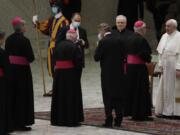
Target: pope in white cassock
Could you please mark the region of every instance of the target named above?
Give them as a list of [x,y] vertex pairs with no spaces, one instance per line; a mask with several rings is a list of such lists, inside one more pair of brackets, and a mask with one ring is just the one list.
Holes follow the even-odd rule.
[[162,36],[158,46],[157,50],[159,54],[159,65],[162,72],[162,77],[161,75],[158,91],[158,93],[155,106],[155,112],[157,115],[174,116],[180,116],[180,33],[177,29],[177,21],[173,19],[171,19],[166,22],[166,33]]

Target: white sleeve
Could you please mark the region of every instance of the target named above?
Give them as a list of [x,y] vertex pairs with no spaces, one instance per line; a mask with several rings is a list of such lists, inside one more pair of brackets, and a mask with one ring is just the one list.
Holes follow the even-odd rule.
[[176,70],[180,70],[180,51],[177,55]]
[[159,54],[158,59],[158,66],[161,67],[162,67],[162,56],[163,55]]
[[177,54],[176,69],[179,70],[180,70],[180,38],[178,41],[178,44],[177,51],[178,49]]

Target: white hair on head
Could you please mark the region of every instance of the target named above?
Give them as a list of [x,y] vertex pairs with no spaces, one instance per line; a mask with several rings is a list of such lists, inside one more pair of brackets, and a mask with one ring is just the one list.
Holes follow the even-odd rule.
[[177,29],[178,24],[176,20],[174,19],[170,19],[166,21],[166,24],[173,24]]
[[71,39],[71,33],[66,33],[66,39],[69,40]]
[[127,23],[127,17],[123,15],[118,15],[116,18],[116,20],[121,19],[125,20]]

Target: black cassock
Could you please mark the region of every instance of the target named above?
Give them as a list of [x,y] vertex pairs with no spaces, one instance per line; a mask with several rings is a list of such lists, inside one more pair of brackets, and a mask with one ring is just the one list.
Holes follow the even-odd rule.
[[[68,40],[64,40],[57,45],[54,52],[54,58],[56,62],[57,63],[61,63],[62,64],[58,67],[56,63],[56,66],[55,73],[53,83],[53,93],[52,97],[51,116],[51,124],[57,126],[78,126],[80,122],[84,120],[83,110],[82,95],[80,83],[79,78],[79,68],[82,68],[82,58],[80,50],[74,43]],[[70,62],[74,66],[72,67],[66,67],[69,65],[65,65]]]
[[[121,44],[124,48],[124,52],[123,52],[125,56],[124,61],[125,64],[126,62],[127,52],[127,48],[130,43],[130,41],[131,37],[135,34],[130,30],[126,29],[121,30],[123,31],[113,30],[112,32],[114,37],[115,36],[117,38],[119,38],[121,42]],[[128,71],[125,69],[125,67],[126,65],[124,65],[124,77],[125,83],[127,78],[126,72]],[[128,92],[126,91],[124,91],[124,100],[125,98],[124,103],[128,100],[126,99],[127,97]],[[122,85],[121,87],[124,87],[121,89],[126,89],[126,85]]]
[[[34,60],[34,56],[30,41],[21,33],[14,33],[8,37],[6,41],[5,48],[8,54],[10,59],[11,56],[16,57],[16,61],[11,59],[10,62],[10,72],[12,87],[12,94],[13,108],[12,112],[14,117],[13,117],[15,125],[17,128],[34,124],[34,106],[33,87],[32,76],[31,69],[29,63],[33,62]],[[18,59],[24,58],[28,64],[25,65],[17,63]],[[22,59],[18,61],[21,61],[22,63]]]
[[9,86],[10,85],[9,68],[9,61],[7,53],[2,49],[0,47],[0,71],[1,69],[0,78],[0,135],[3,135],[3,133],[7,132],[7,131],[12,129],[13,125],[12,116],[12,110],[11,94],[11,90]]
[[[62,9],[63,14],[70,22],[71,20],[72,14],[76,12],[80,13],[81,11],[81,0],[63,0],[63,4]],[[65,2],[66,1],[68,2]]]
[[[85,29],[81,27],[78,27],[79,35],[79,39],[83,39],[85,43],[85,45],[79,44],[81,48],[82,55],[82,59],[83,61],[82,66],[85,67],[85,57],[84,50],[85,48],[89,48],[89,44],[87,36],[87,33]],[[70,26],[66,26],[62,28],[59,33],[57,37],[57,43],[58,43],[66,39],[66,34],[67,32],[70,28]]]
[[95,61],[100,61],[101,71],[101,83],[103,98],[103,100],[105,108],[106,117],[110,117],[112,114],[112,109],[115,109],[116,115],[116,117],[120,117],[117,119],[122,120],[123,113],[122,115],[122,113],[123,105],[125,97],[124,81],[124,65],[123,67],[124,59],[124,47],[121,42],[120,38],[118,38],[112,34],[110,34],[106,36],[101,40],[100,40],[97,48],[96,49],[95,55],[94,57]]
[[[132,116],[133,119],[138,120],[145,120],[147,117],[152,115],[151,112],[151,98],[149,88],[149,82],[148,71],[145,63],[150,62],[151,60],[151,49],[148,43],[145,38],[144,38],[138,34],[133,34],[135,35],[131,36],[130,42],[127,47],[127,52],[128,56],[136,56],[144,63],[137,63],[136,64],[135,60],[129,60],[131,61],[130,63],[128,59],[127,61],[128,65],[127,66],[127,84],[128,96],[127,100],[128,102],[126,106],[125,113],[125,115]],[[132,63],[132,61],[135,62],[135,63]]]
[[[78,27],[79,40],[80,41],[76,42],[77,46],[78,44],[81,50],[82,60],[82,65],[81,67],[83,68],[79,68],[79,72],[80,80],[79,80],[81,84],[81,80],[82,72],[84,70],[82,70],[85,66],[85,55],[84,50],[85,48],[89,48],[89,43],[87,38],[87,34],[85,29],[81,27]],[[66,39],[66,34],[67,32],[70,28],[70,26],[66,26],[62,28],[59,33],[57,37],[57,39],[56,44],[57,44]],[[83,45],[80,39],[84,40],[85,44]]]
[[[118,38],[120,38],[121,42],[121,43],[124,47],[124,54],[127,55],[127,48],[130,43],[130,40],[133,35],[134,35],[134,31],[133,33],[132,31],[128,29],[124,29],[121,31],[120,31],[116,29],[117,30],[114,30],[112,31],[113,35],[117,37]],[[126,57],[125,55],[124,63],[126,63]],[[125,69],[124,72],[126,72]],[[126,79],[126,74],[125,77]]]
[[129,39],[133,34],[133,32],[132,31],[127,29],[123,29],[122,31],[114,30],[112,31],[113,35],[117,37],[118,38],[120,38],[124,47],[126,48],[126,47],[129,43],[129,41],[128,43]]
[[126,16],[128,21],[127,22],[127,28],[132,30],[135,22],[136,21],[139,19],[143,19],[144,17],[144,8],[143,4],[144,0],[119,0],[118,6],[118,10],[117,14],[119,15],[122,14],[120,15],[124,15]]

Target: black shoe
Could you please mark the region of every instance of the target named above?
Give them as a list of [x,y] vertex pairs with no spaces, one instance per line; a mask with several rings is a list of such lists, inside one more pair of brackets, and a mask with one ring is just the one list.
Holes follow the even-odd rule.
[[104,127],[111,128],[112,128],[112,123],[104,123],[102,126]]
[[71,127],[77,127],[81,126],[81,123],[72,123],[74,124],[69,124],[66,126]]
[[143,120],[145,121],[153,121],[155,119],[151,117],[148,117]]
[[6,132],[4,133],[0,133],[0,135],[10,135],[10,134]]
[[131,117],[131,120],[136,121],[151,121],[155,120],[151,117],[138,118],[133,117],[132,119]]
[[16,131],[31,131],[33,129],[30,127],[22,126],[24,127],[20,127],[16,128]]
[[177,117],[175,116],[168,116],[160,114],[161,115],[156,115],[157,118],[170,119],[177,119]]
[[106,118],[105,123],[101,126],[105,127],[107,127],[111,128],[112,127],[113,117],[112,116],[108,116],[110,117]]
[[163,118],[163,115],[161,114],[157,114],[159,115],[154,115],[158,118]]
[[115,121],[114,126],[116,127],[120,127],[122,122],[122,119],[115,118],[114,121]]

